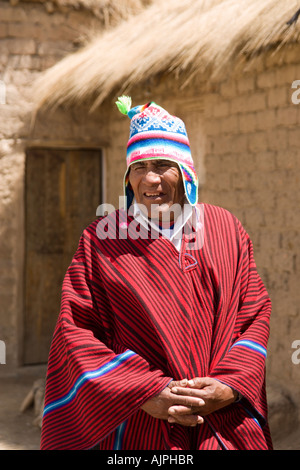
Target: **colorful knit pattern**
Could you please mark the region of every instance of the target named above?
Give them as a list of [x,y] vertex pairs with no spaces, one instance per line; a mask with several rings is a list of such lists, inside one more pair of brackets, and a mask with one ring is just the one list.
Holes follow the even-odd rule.
[[130,135],[127,147],[127,164],[129,165],[138,158],[153,157],[157,155],[171,158],[180,163],[185,162],[193,165],[190,149],[189,142],[186,132],[184,123],[178,118],[172,116],[159,106],[154,103],[150,103],[142,112],[134,114],[131,120],[130,131]]
[[[127,146],[127,169],[124,181],[125,189],[125,193],[131,202],[133,196],[128,189],[128,170],[131,164],[141,160],[150,159],[164,159],[173,161],[178,164],[182,174],[183,181],[186,197],[189,203],[194,206],[197,202],[198,196],[198,180],[191,153],[189,141],[184,122],[179,118],[171,115],[163,108],[153,102],[148,103],[142,106],[136,106],[130,109],[131,101],[129,97],[123,97],[121,98],[122,108],[121,112],[128,115],[131,120],[129,140]],[[125,107],[122,102],[125,98],[127,99]],[[119,110],[120,108],[119,103],[117,103]]]

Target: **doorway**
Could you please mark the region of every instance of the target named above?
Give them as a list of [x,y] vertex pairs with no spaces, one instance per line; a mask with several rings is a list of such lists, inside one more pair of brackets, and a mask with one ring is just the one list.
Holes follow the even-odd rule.
[[63,278],[77,248],[79,239],[83,230],[96,218],[96,209],[102,202],[102,154],[100,149],[70,148],[66,149],[56,148],[28,148],[26,154],[25,187],[25,266],[24,357],[24,364],[42,364],[47,362],[51,340],[59,311]]

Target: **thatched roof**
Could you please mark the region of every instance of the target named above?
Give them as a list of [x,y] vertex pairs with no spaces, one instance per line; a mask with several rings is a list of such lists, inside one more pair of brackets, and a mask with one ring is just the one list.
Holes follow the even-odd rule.
[[56,10],[61,10],[63,11],[67,9],[80,10],[84,10],[89,11],[103,22],[105,26],[116,25],[121,20],[128,19],[129,16],[139,13],[144,9],[144,7],[151,3],[152,0],[10,0],[13,5],[17,5],[19,3],[35,3],[44,4],[47,11],[51,13]]
[[300,6],[298,0],[157,0],[153,0],[152,4],[136,16],[131,17],[114,28],[94,38],[82,49],[68,56],[46,72],[42,77],[36,92],[37,107],[76,103],[93,98],[94,108],[112,93],[128,90],[131,86],[159,73],[173,73],[190,77],[209,71],[213,75],[221,74],[226,66],[239,62],[270,46],[281,46],[287,42],[299,40],[300,22],[294,21],[292,25],[286,25]]

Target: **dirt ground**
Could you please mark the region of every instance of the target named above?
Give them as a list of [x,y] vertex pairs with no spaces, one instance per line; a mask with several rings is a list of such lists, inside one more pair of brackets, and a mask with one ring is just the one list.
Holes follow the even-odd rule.
[[[40,446],[40,428],[33,424],[35,417],[33,406],[23,413],[20,412],[20,408],[23,401],[30,391],[35,380],[45,376],[46,371],[45,367],[29,367],[29,368],[11,373],[5,373],[0,375],[0,450],[39,450]],[[0,368],[5,367],[1,364]]]
[[[30,391],[35,380],[45,377],[46,368],[40,367],[28,367],[9,374],[2,374],[0,369],[0,450],[40,450],[40,428],[33,424],[35,416],[33,407],[27,410],[23,413],[20,412],[20,407],[24,399]],[[300,429],[296,429],[287,435],[274,440],[274,450],[300,450]]]

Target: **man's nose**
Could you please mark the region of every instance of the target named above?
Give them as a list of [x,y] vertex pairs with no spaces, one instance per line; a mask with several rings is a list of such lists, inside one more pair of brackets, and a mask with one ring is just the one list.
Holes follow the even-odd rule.
[[145,182],[147,182],[149,184],[155,184],[159,183],[161,178],[158,172],[153,169],[149,169],[145,174],[144,179],[145,177]]

